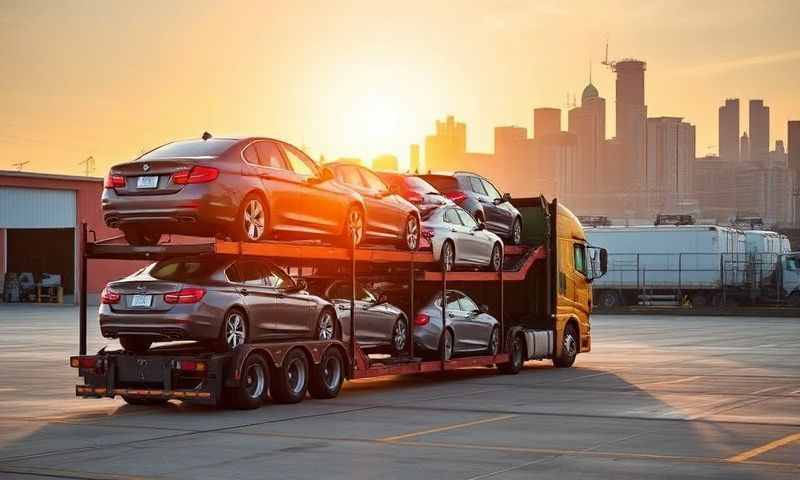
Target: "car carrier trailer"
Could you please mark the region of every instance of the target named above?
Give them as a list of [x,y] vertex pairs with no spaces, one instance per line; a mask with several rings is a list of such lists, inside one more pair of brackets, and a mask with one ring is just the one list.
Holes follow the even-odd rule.
[[[520,371],[525,360],[552,358],[557,366],[570,366],[578,352],[590,351],[591,340],[588,323],[589,294],[585,299],[586,318],[562,308],[562,300],[569,292],[564,266],[567,259],[559,259],[559,251],[565,250],[564,240],[585,245],[573,229],[558,235],[569,224],[581,228],[575,217],[554,200],[550,204],[541,197],[515,201],[523,214],[523,245],[505,246],[504,268],[498,272],[444,271],[428,251],[410,252],[379,248],[347,248],[296,242],[243,243],[218,240],[208,243],[185,245],[132,246],[111,240],[90,240],[85,223],[81,230],[80,319],[79,355],[70,358],[70,366],[77,368],[83,383],[76,386],[76,395],[84,398],[121,397],[131,404],[158,404],[173,399],[208,405],[229,405],[239,409],[260,407],[269,392],[274,402],[291,403],[301,402],[308,392],[313,398],[331,398],[337,396],[344,380],[417,373],[442,372],[459,368],[495,365],[500,373],[514,374]],[[87,355],[87,262],[94,259],[143,260],[151,261],[189,255],[222,255],[262,257],[285,267],[297,267],[316,276],[348,277],[353,286],[349,319],[349,337],[326,341],[310,340],[248,343],[221,354],[200,343],[154,347],[142,354],[104,348],[93,355]],[[415,297],[444,291],[457,287],[488,307],[498,320],[502,339],[497,354],[434,359],[417,356],[414,350]],[[409,324],[406,352],[385,359],[367,356],[357,342],[354,303],[357,279],[386,279],[403,288],[407,303],[403,305]],[[575,307],[579,288],[570,279]],[[446,302],[442,302],[442,319],[446,318]]]

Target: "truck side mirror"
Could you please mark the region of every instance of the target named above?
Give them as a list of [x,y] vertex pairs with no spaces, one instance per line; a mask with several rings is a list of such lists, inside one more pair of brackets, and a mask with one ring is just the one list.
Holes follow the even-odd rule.
[[606,249],[601,247],[600,252],[600,270],[602,275],[606,274],[607,273],[608,261],[608,253]]

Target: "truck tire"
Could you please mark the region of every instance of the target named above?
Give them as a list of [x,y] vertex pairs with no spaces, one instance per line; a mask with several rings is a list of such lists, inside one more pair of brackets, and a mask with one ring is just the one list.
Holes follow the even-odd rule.
[[261,354],[253,353],[246,359],[242,369],[242,377],[238,386],[231,388],[227,391],[228,398],[228,402],[232,408],[243,410],[247,410],[259,408],[267,399],[270,383],[270,374],[268,365]]
[[276,402],[288,404],[297,403],[303,400],[308,390],[309,376],[309,365],[305,354],[299,349],[293,349],[284,358],[282,366],[274,370],[273,380],[270,392],[272,397]]
[[709,296],[704,292],[698,292],[691,295],[692,308],[703,308],[709,306],[710,302]]
[[621,306],[622,302],[619,296],[616,292],[610,291],[603,291],[599,293],[598,306],[605,308],[615,308]]
[[509,375],[513,375],[519,373],[523,367],[525,356],[525,348],[524,343],[520,335],[515,335],[511,340],[509,348],[510,361],[506,363],[500,364],[498,366],[499,373]]
[[312,398],[323,399],[328,399],[336,397],[340,391],[344,380],[345,365],[341,351],[337,348],[331,347],[323,354],[319,364],[312,367],[308,389]]
[[576,329],[573,324],[568,324],[564,331],[561,349],[559,355],[553,358],[554,365],[558,368],[568,368],[573,365],[577,356],[578,346],[578,337]]

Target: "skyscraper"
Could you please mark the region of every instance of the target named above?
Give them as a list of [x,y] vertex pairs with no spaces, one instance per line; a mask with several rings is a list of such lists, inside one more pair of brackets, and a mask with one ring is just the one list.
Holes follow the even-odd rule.
[[787,125],[788,137],[788,143],[787,147],[788,151],[788,160],[789,168],[794,171],[797,178],[800,179],[800,120],[795,120],[793,121],[789,121]]
[[410,144],[409,160],[410,158],[409,167],[409,172],[420,172],[421,165],[420,164],[420,148],[418,144]]
[[622,145],[622,155],[620,168],[619,172],[625,176],[627,186],[631,190],[640,190],[644,188],[645,182],[644,168],[646,155],[646,130],[647,108],[645,104],[644,75],[646,68],[646,63],[638,60],[628,59],[613,63],[612,68],[617,75],[616,84],[616,123],[617,139]]
[[557,108],[535,108],[533,114],[533,128],[534,138],[539,138],[548,135],[558,133],[561,131],[561,110]]
[[466,125],[455,121],[453,116],[448,116],[445,121],[436,121],[436,135],[426,136],[425,145],[425,158],[426,168],[430,170],[455,170],[459,168],[459,162],[466,150]]
[[768,161],[769,157],[769,139],[770,135],[769,114],[769,107],[764,106],[763,100],[750,100],[749,105],[750,154],[750,160],[764,162]]
[[577,188],[584,193],[595,193],[599,192],[604,181],[602,177],[603,169],[603,147],[605,139],[605,99],[599,96],[599,92],[594,85],[590,82],[583,91],[581,99],[581,106],[571,109],[568,114],[568,131],[576,136],[577,142],[577,164],[580,174],[577,184]]
[[695,142],[695,126],[683,121],[681,117],[658,117],[647,119],[647,144],[646,183],[648,192],[653,192],[658,204],[653,206],[658,208],[673,207],[687,200],[692,190],[693,172],[696,151]]
[[739,143],[739,134],[740,130],[739,119],[740,115],[739,104],[739,99],[726,99],[724,106],[719,107],[718,136],[719,158],[724,161],[737,162],[740,160]]
[[751,160],[751,154],[750,156],[751,151],[750,140],[746,131],[742,135],[740,139],[740,158],[742,162],[746,162]]

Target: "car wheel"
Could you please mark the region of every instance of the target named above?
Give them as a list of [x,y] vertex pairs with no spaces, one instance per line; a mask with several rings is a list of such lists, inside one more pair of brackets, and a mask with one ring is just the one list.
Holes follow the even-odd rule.
[[554,365],[559,368],[569,368],[574,364],[578,351],[578,336],[574,325],[570,324],[564,330],[560,354],[556,357],[553,358]]
[[336,315],[326,308],[320,314],[317,325],[315,338],[319,340],[334,340],[338,338],[336,324]]
[[311,397],[321,399],[327,399],[336,397],[341,389],[344,379],[345,365],[341,351],[335,347],[331,347],[323,354],[319,364],[314,366],[311,371],[311,376],[308,389]]
[[499,329],[496,325],[492,330],[489,340],[487,350],[488,355],[492,355],[493,356],[498,354],[499,348]]
[[356,206],[351,206],[348,210],[345,220],[341,241],[343,246],[348,247],[355,245],[357,247],[363,242],[365,234],[365,220],[363,210]]
[[281,367],[276,369],[270,392],[274,400],[279,403],[297,403],[303,400],[308,388],[309,367],[307,357],[300,349],[293,349],[285,356]]
[[224,351],[232,351],[249,340],[248,324],[247,319],[244,313],[237,309],[232,309],[225,315],[220,336],[219,343],[220,349]]
[[123,229],[123,233],[127,242],[131,245],[136,246],[154,246],[158,244],[162,235],[159,233],[154,233],[149,231],[132,228]]
[[236,226],[235,238],[240,241],[255,242],[266,239],[269,222],[269,214],[262,198],[258,194],[251,193],[246,196],[242,203],[237,217]]
[[406,221],[401,242],[401,247],[405,249],[405,250],[414,251],[419,247],[420,239],[420,226],[418,218],[412,214],[406,220]]
[[445,271],[452,271],[455,266],[455,248],[452,241],[448,240],[443,243],[440,259],[442,268]]
[[440,352],[441,359],[445,361],[450,361],[453,357],[455,352],[454,341],[454,337],[452,331],[448,327],[445,332],[441,339]]
[[119,339],[120,344],[124,350],[134,353],[139,354],[147,352],[153,343],[151,339],[145,337],[131,336],[121,336]]
[[246,410],[259,408],[267,399],[270,383],[269,367],[261,354],[253,353],[246,359],[242,369],[242,377],[238,386],[228,391],[230,405],[234,408],[239,409]]
[[503,257],[502,248],[498,242],[493,247],[488,268],[490,271],[497,272],[501,270],[503,262]]
[[510,357],[509,362],[498,365],[499,372],[502,374],[506,374],[511,375],[519,373],[524,365],[525,349],[524,343],[521,335],[515,335],[510,344],[510,351],[509,353]]
[[394,354],[401,354],[405,352],[405,349],[408,338],[408,328],[407,323],[404,317],[401,317],[396,320],[392,330],[392,349]]
[[516,218],[512,226],[511,238],[510,239],[511,244],[515,245],[519,245],[521,243],[522,227],[520,219]]

